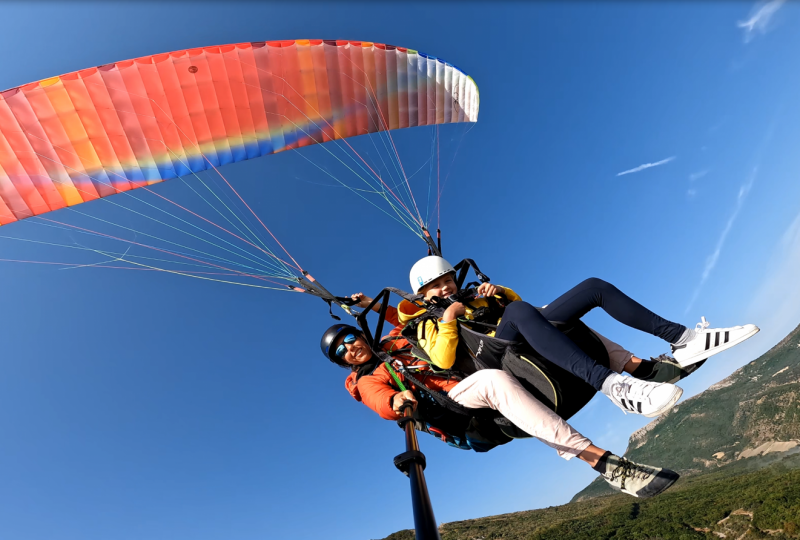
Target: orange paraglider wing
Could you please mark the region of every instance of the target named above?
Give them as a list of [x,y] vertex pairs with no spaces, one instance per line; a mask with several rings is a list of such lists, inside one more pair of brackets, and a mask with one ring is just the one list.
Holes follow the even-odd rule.
[[289,149],[386,130],[425,125],[477,121],[479,98],[476,83],[459,69],[439,59],[406,48],[358,41],[299,40],[245,43],[185,50],[108,64],[36,82],[0,93],[0,225],[188,174]]

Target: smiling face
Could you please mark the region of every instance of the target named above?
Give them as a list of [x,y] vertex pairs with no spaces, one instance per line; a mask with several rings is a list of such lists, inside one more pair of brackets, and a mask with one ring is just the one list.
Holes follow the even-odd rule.
[[448,273],[434,280],[423,287],[419,292],[423,294],[426,301],[430,301],[435,296],[442,298],[446,298],[456,293],[458,290],[453,273]]
[[356,338],[354,342],[349,344],[342,344],[346,336],[341,336],[333,343],[332,347],[335,352],[341,344],[346,348],[346,353],[340,358],[346,363],[353,366],[359,366],[369,361],[373,357],[372,352],[363,337],[359,335]]

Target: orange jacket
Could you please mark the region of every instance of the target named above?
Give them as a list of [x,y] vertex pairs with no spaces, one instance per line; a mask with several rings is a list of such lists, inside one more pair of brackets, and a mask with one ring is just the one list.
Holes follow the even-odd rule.
[[[380,364],[371,375],[365,375],[356,381],[356,372],[350,373],[345,382],[345,387],[354,399],[363,403],[373,410],[383,418],[389,420],[397,420],[401,417],[393,411],[391,404],[393,397],[401,391],[384,364]],[[437,376],[426,370],[415,373],[415,377],[419,379],[431,390],[448,391],[459,382],[450,378]],[[387,310],[386,321],[395,326],[388,336],[399,336],[402,329],[398,324],[397,310],[390,305]],[[417,365],[427,366],[426,362],[410,357],[398,357],[394,359],[408,366]],[[384,350],[401,348],[408,344],[404,339],[384,345]],[[414,386],[406,382],[402,374],[396,371],[399,379],[403,382],[407,389],[414,390]]]

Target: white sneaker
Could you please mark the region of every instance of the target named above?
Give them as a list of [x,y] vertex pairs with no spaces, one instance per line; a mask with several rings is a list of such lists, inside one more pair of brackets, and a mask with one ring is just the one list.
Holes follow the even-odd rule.
[[615,373],[607,378],[602,387],[602,391],[611,401],[625,412],[629,412],[647,417],[656,417],[667,411],[676,403],[683,393],[681,388],[669,383],[650,382],[620,375]]
[[759,328],[752,324],[728,328],[708,329],[709,324],[705,317],[701,317],[701,322],[697,324],[695,337],[683,345],[671,345],[673,356],[680,366],[684,367],[700,361],[732,347],[744,341],[759,332]]

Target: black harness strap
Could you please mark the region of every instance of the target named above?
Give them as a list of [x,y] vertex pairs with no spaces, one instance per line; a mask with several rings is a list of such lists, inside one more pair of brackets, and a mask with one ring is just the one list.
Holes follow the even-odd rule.
[[295,279],[300,287],[288,286],[290,290],[307,293],[320,298],[328,304],[330,317],[340,322],[341,318],[333,314],[332,309],[333,302],[344,309],[350,316],[357,317],[360,313],[349,308],[358,302],[349,297],[344,297],[336,296],[331,293],[307,272],[303,270],[303,276]]
[[434,241],[426,227],[422,227],[423,238],[428,246],[428,254],[431,255],[442,256],[441,249],[441,232],[437,229],[438,246]]
[[479,279],[481,283],[489,282],[490,278],[481,272],[476,263],[471,259],[464,259],[454,266],[454,270],[456,270],[456,284],[459,289],[462,289],[469,270],[471,268]]

